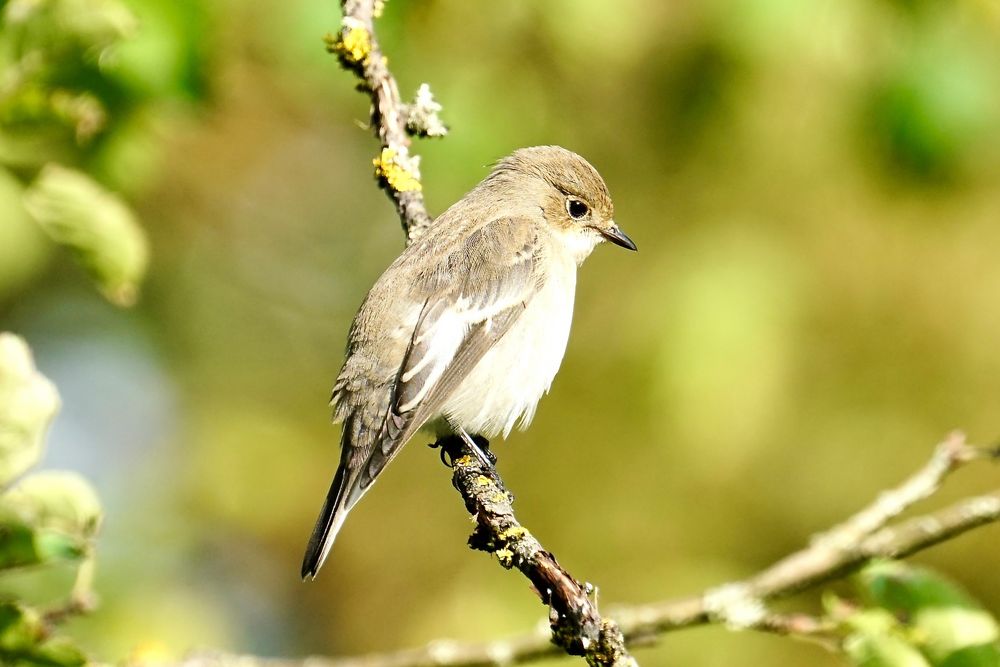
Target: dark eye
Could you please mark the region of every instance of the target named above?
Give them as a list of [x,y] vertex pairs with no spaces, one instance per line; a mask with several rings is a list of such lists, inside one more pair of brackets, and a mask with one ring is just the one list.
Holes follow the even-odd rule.
[[587,216],[590,210],[587,204],[579,199],[573,198],[569,198],[566,202],[566,207],[567,211],[572,218],[579,220]]

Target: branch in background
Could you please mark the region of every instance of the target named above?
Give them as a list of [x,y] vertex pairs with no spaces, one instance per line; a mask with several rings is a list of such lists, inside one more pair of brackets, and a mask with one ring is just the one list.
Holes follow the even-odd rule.
[[374,28],[374,21],[381,12],[383,2],[379,0],[342,0],[343,18],[340,33],[327,37],[328,50],[336,54],[345,68],[355,73],[359,80],[359,89],[371,96],[371,126],[381,145],[381,151],[374,161],[376,178],[395,205],[409,242],[415,240],[428,228],[432,221],[425,208],[419,169],[419,157],[409,153],[410,136],[444,136],[446,129],[437,116],[440,107],[434,100],[426,84],[422,85],[413,104],[407,105],[402,102],[396,82],[388,68],[388,62],[379,45]]
[[[810,545],[745,580],[730,583],[688,598],[646,605],[613,609],[610,614],[617,620],[617,632],[612,632],[613,622],[597,620],[596,604],[585,610],[588,587],[575,582],[515,519],[508,494],[494,471],[487,470],[475,457],[460,457],[455,463],[453,482],[478,522],[469,545],[495,554],[503,566],[524,572],[553,611],[568,607],[587,617],[582,623],[586,628],[607,628],[611,643],[619,631],[629,645],[649,644],[662,634],[689,627],[712,624],[799,637],[836,649],[836,638],[831,639],[822,621],[802,614],[780,615],[767,610],[766,603],[840,578],[865,566],[871,559],[906,557],[983,525],[1000,522],[1000,490],[960,500],[949,507],[888,526],[889,522],[905,509],[935,493],[948,475],[969,462],[1000,458],[1000,451],[970,446],[961,433],[954,433],[938,446],[930,462],[896,488],[881,493],[873,503],[845,521],[813,539]],[[497,667],[555,657],[565,650],[553,644],[550,630],[541,626],[534,633],[480,644],[440,640],[418,649],[348,658],[267,659],[243,656],[207,655],[191,657],[181,667]],[[558,587],[538,586],[537,581],[549,581],[549,576]],[[566,619],[556,618],[553,626],[568,627]]]

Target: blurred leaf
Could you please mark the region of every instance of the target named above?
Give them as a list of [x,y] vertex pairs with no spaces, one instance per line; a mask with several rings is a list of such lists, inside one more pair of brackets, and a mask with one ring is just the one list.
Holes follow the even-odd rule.
[[901,638],[887,635],[868,635],[859,633],[850,636],[844,643],[845,652],[855,664],[864,667],[931,667],[918,650]]
[[13,602],[0,603],[0,664],[12,667],[75,667],[86,664],[86,658],[80,650],[66,640],[61,638],[47,639],[47,629],[37,611]]
[[74,473],[62,472],[42,472],[27,477],[0,497],[0,568],[22,567],[60,560],[79,559],[89,550],[88,544],[100,524],[101,512],[95,492],[85,480]]
[[866,609],[859,611],[855,611],[843,619],[843,623],[850,631],[843,644],[844,650],[854,663],[863,667],[930,667],[922,655],[907,639],[904,626],[888,611],[881,609]]
[[933,30],[920,33],[905,61],[874,89],[868,105],[864,110],[870,130],[883,148],[885,159],[900,173],[921,179],[932,180],[952,177],[978,146],[979,140],[986,137],[997,116],[996,73],[972,44],[957,42],[954,34],[939,35]]
[[[1000,628],[994,618],[964,591],[954,583],[927,569],[914,567],[898,562],[878,562],[864,569],[859,577],[865,591],[872,602],[908,620],[908,624],[913,630],[915,640],[934,664],[986,665],[993,667],[1000,663]],[[953,661],[952,656],[960,652],[961,662]]]
[[87,659],[83,652],[70,640],[63,638],[56,638],[43,643],[35,648],[25,664],[37,665],[45,667],[77,667],[87,664]]
[[43,562],[43,556],[38,547],[36,540],[36,531],[27,524],[0,518],[0,569],[4,569],[34,565]]
[[50,0],[44,3],[33,0],[12,0],[2,9],[5,27],[16,34],[18,44],[22,51],[44,50],[62,52],[78,49],[98,60],[105,55],[104,50],[136,31],[137,25],[135,17],[126,5],[118,0]]
[[42,630],[41,621],[36,611],[16,603],[3,601],[0,605],[0,655],[8,655],[13,652],[26,649],[35,644]]
[[207,65],[204,51],[211,38],[208,34],[208,12],[205,3],[181,2],[170,0],[146,0],[133,4],[142,28],[132,39],[121,44],[116,50],[115,67],[106,71],[110,76],[128,88],[133,96],[141,98],[160,97],[199,99],[205,95],[207,88]]
[[22,201],[23,187],[8,171],[0,167],[0,211],[3,211],[4,220],[0,227],[0,302],[17,293],[45,268],[47,260],[51,253],[52,245],[24,209]]
[[147,240],[132,211],[123,201],[81,172],[51,164],[45,167],[25,194],[24,201],[28,211],[54,240],[69,247],[97,281],[104,295],[115,304],[122,306],[132,305],[137,297],[139,285],[146,271],[148,260]]
[[9,333],[0,333],[0,485],[6,484],[36,463],[41,453],[44,434],[59,405],[58,394],[53,384],[36,370],[28,345],[21,338]]
[[136,19],[120,0],[50,0],[46,2],[14,0],[3,7],[3,21],[0,25],[0,63],[5,73],[3,93],[0,97],[0,158],[6,163],[33,170],[49,161],[69,160],[86,144],[105,128],[108,120],[107,110],[109,91],[101,72],[113,61],[114,47],[137,29]]
[[15,516],[25,523],[42,530],[53,531],[82,539],[92,538],[100,524],[101,508],[96,493],[88,482],[77,473],[61,471],[45,471],[29,475],[0,497],[0,512],[9,517]]

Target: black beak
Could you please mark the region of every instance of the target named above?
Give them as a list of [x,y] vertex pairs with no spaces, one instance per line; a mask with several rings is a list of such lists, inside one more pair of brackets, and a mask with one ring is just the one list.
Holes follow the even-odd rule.
[[599,232],[608,240],[617,245],[632,251],[637,251],[637,247],[633,241],[614,223],[609,229],[600,229]]

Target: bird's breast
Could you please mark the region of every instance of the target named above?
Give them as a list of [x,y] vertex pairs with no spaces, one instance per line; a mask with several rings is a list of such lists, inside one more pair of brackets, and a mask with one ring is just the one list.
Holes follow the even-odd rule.
[[538,292],[527,302],[525,310],[504,336],[483,357],[443,406],[442,413],[454,424],[468,431],[489,437],[501,433],[506,436],[519,421],[522,428],[530,423],[539,400],[548,390],[561,364],[567,344],[572,318],[576,277],[576,263],[567,257],[550,263],[551,268]]

